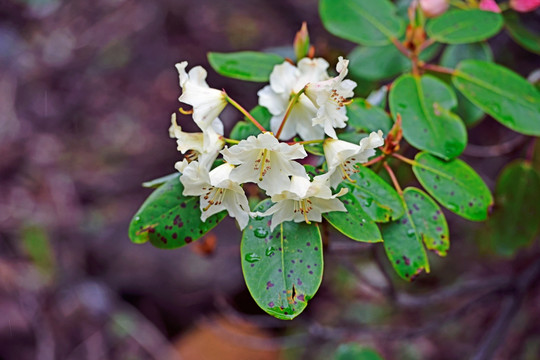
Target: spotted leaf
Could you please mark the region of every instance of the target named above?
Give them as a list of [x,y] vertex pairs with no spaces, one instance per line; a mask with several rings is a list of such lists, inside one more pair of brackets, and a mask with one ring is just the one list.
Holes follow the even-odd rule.
[[451,211],[469,220],[476,221],[481,221],[487,218],[489,208],[493,203],[493,198],[487,186],[477,173],[468,165],[459,159],[455,159],[447,162],[439,159],[429,154],[421,152],[417,154],[413,167],[413,171],[419,181],[429,194],[445,207]]
[[134,216],[129,226],[129,237],[133,243],[144,243],[149,241],[154,247],[169,249],[180,247],[197,240],[217,225],[226,215],[225,211],[221,212],[210,217],[204,222],[200,220],[201,213],[199,205],[199,198],[194,196],[182,196],[183,186],[179,180],[179,175],[168,180],[151,194]]
[[[292,319],[299,315],[306,307],[309,300],[314,296],[322,281],[323,266],[322,242],[319,230],[316,224],[285,222],[275,228],[273,233],[270,229],[271,216],[265,217],[259,216],[251,219],[242,236],[241,249],[242,268],[247,287],[255,301],[265,312],[279,319]],[[269,208],[272,204],[270,200],[265,200],[257,205],[255,211],[262,212]]]
[[381,242],[382,238],[377,225],[367,213],[363,209],[359,198],[349,193],[340,197],[340,199],[344,204],[348,212],[332,212],[323,214],[324,217],[333,227],[346,236],[354,240],[373,243],[374,242]]

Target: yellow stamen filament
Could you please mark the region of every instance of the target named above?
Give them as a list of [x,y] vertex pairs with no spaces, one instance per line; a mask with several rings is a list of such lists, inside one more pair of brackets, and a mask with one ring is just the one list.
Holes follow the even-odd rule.
[[[208,205],[204,208],[203,207],[203,211],[207,211],[212,205],[219,205],[222,203],[225,193],[225,189],[220,188],[210,187],[204,197],[205,200],[209,200],[211,193],[213,198],[208,201]],[[203,188],[204,191],[207,188]]]
[[336,103],[337,107],[337,110],[339,110],[346,105],[348,105],[353,102],[351,101],[353,100],[348,100],[344,97],[338,93],[336,89],[332,89],[330,97],[331,100]]
[[266,149],[263,149],[261,153],[259,158],[255,159],[254,170],[259,171],[259,181],[262,181],[264,176],[266,175],[267,171],[271,169],[269,156],[268,152],[270,152]]
[[356,180],[354,180],[349,176],[353,173],[355,173],[359,171],[356,166],[356,159],[354,158],[350,158],[345,161],[341,163],[340,164],[340,168],[343,174],[342,179],[344,180],[346,179],[353,183],[356,183]]
[[308,199],[303,199],[294,202],[294,213],[301,212],[304,217],[305,221],[307,224],[311,224],[307,216],[307,215],[311,209],[312,211],[312,205],[311,207],[312,202]]
[[189,110],[186,110],[181,107],[179,108],[179,112],[185,115],[189,115],[193,114],[193,109]]

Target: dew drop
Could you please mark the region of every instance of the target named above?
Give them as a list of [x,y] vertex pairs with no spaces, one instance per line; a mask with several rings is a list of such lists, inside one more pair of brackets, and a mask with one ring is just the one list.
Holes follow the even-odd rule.
[[249,253],[245,255],[245,260],[251,263],[257,262],[261,260],[260,256],[254,253]]
[[264,219],[265,218],[261,216],[257,216],[256,215],[255,220],[259,221]]
[[409,229],[407,232],[407,236],[411,237],[415,234],[415,230],[413,229]]
[[274,255],[275,249],[274,247],[268,247],[266,250],[265,254],[267,255],[265,256],[270,256]]
[[265,238],[268,234],[268,230],[262,227],[259,227],[254,230],[254,232],[255,236],[259,238]]

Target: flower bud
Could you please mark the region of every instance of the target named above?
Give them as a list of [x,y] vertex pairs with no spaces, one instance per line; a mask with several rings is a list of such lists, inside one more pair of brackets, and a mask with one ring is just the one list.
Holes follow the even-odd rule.
[[295,37],[293,46],[296,57],[296,62],[303,58],[307,56],[309,51],[310,45],[310,40],[306,22],[303,22],[301,29],[297,32]]
[[434,17],[438,16],[442,14],[448,9],[449,5],[447,0],[419,0],[420,6],[426,16],[430,17]]
[[497,13],[500,13],[501,11],[495,0],[481,0],[479,6],[480,9],[485,11],[489,11]]
[[534,10],[540,7],[540,0],[510,0],[510,8],[514,9],[515,11],[522,12],[529,12]]

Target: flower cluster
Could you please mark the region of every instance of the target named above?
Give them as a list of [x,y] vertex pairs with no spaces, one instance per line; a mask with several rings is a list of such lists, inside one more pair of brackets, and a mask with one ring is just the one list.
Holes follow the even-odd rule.
[[[170,136],[177,139],[178,150],[185,155],[183,161],[176,163],[176,169],[182,173],[180,180],[184,186],[183,196],[200,196],[201,221],[205,221],[209,216],[225,210],[236,219],[241,229],[246,228],[250,216],[261,215],[272,215],[271,229],[285,221],[306,222],[321,221],[321,213],[347,210],[338,197],[347,192],[344,188],[333,195],[332,188],[336,190],[342,181],[349,180],[359,164],[367,161],[384,142],[381,131],[372,133],[357,144],[337,139],[336,128],[346,128],[348,118],[345,106],[350,103],[356,83],[346,78],[348,61],[340,57],[336,68],[338,75],[332,78],[327,73],[329,64],[322,58],[302,58],[296,66],[286,62],[275,66],[270,76],[270,83],[258,92],[260,105],[266,107],[272,115],[270,132],[262,128],[260,134],[240,141],[223,138],[223,125],[218,116],[228,103],[240,106],[223,91],[210,88],[206,82],[207,72],[199,65],[186,72],[187,62],[177,64],[182,92],[179,101],[192,106],[192,110],[179,109],[185,114],[190,114],[201,131],[196,133],[185,133],[178,124],[174,113],[171,119]],[[308,156],[303,146],[307,143],[322,143],[328,172],[310,179],[303,165],[298,161]],[[275,204],[263,213],[251,213],[242,183],[254,183],[268,195]],[[303,141],[281,142],[299,135]],[[225,162],[215,162],[220,154]],[[260,127],[256,119],[251,120]]]

